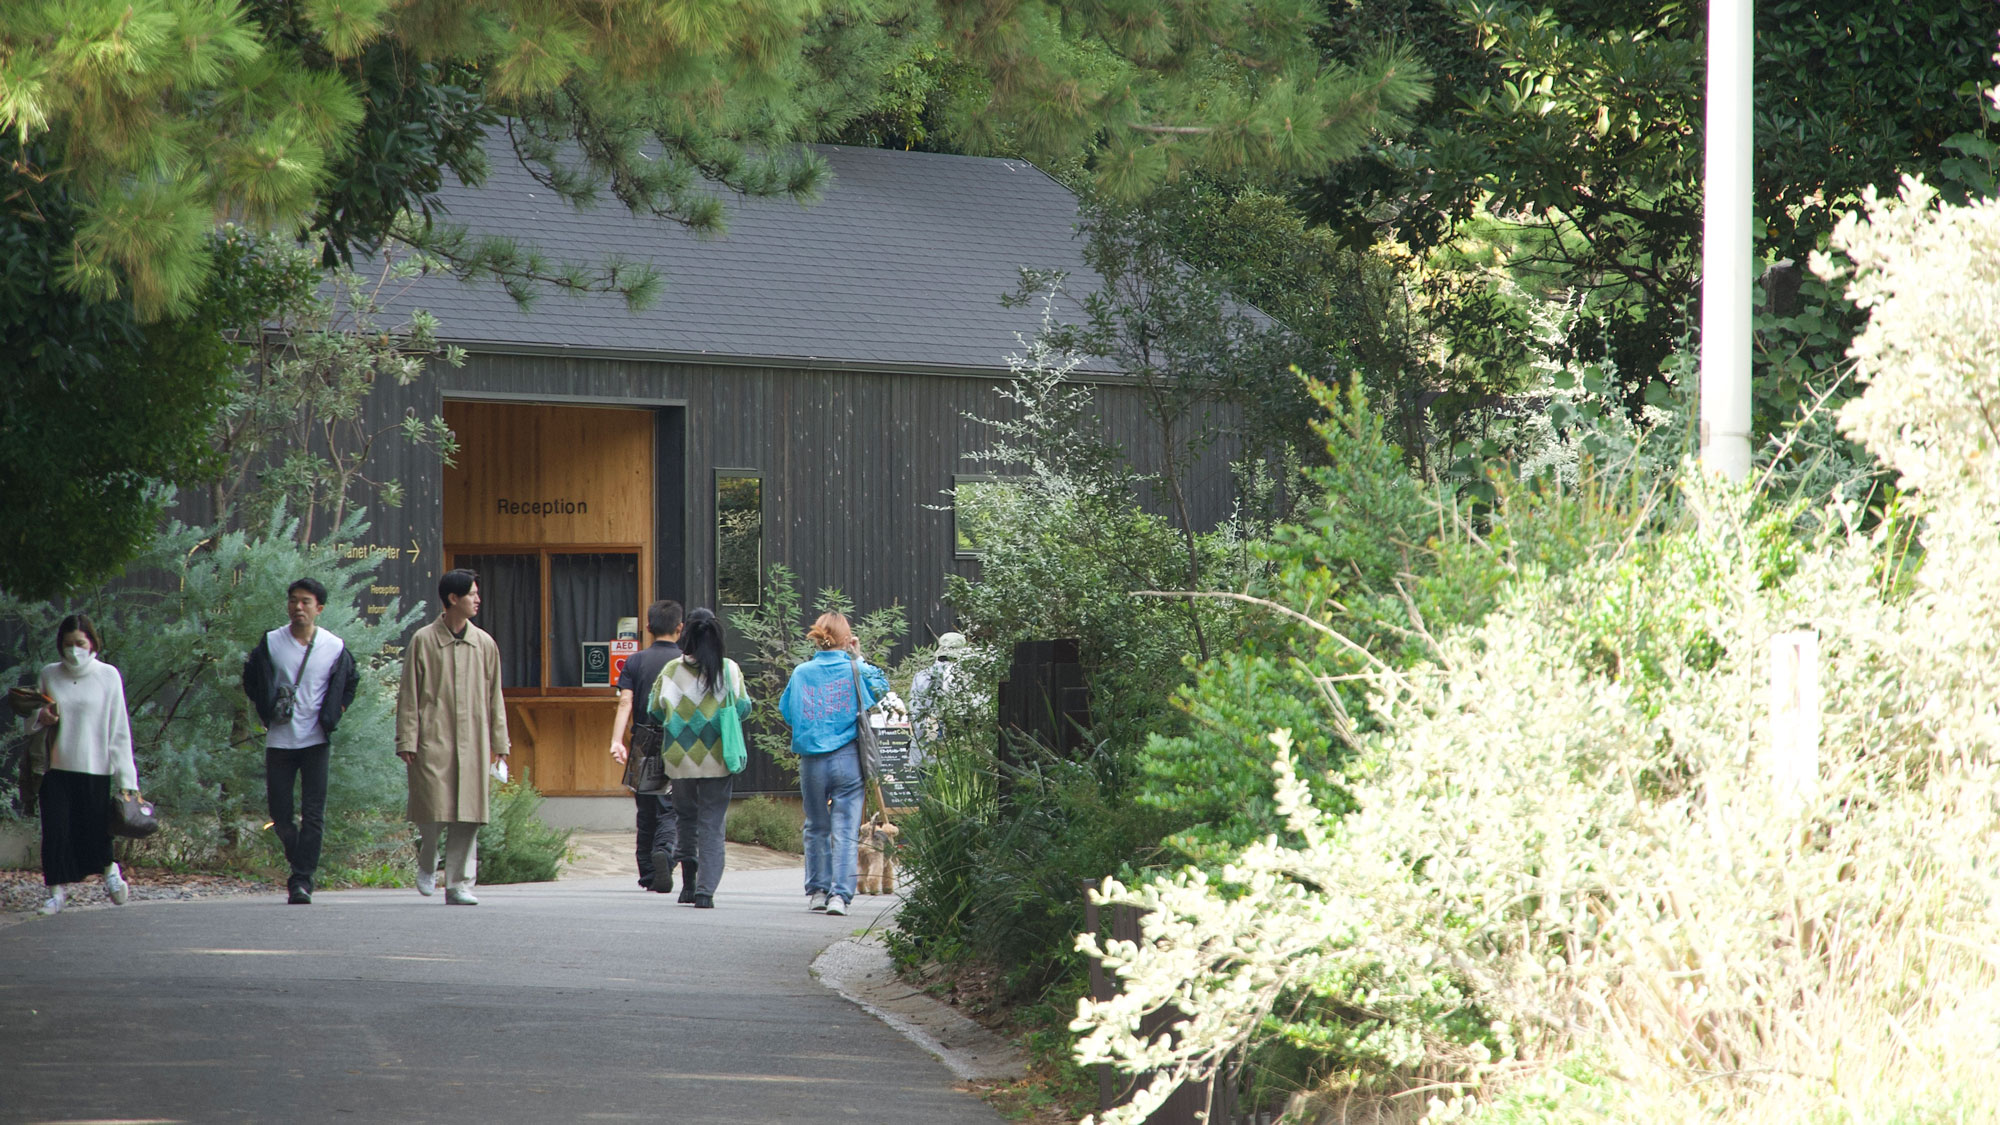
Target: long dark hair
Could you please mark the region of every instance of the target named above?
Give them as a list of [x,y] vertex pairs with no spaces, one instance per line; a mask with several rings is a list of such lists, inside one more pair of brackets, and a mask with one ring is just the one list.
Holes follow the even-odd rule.
[[72,632],[82,631],[88,641],[93,654],[102,656],[102,646],[91,619],[86,615],[79,613],[66,616],[59,623],[56,633],[56,645],[59,651],[63,637]]
[[688,613],[685,619],[680,644],[684,657],[698,669],[700,681],[705,694],[717,694],[724,685],[724,667],[725,645],[722,629],[714,613],[707,608],[697,608]]

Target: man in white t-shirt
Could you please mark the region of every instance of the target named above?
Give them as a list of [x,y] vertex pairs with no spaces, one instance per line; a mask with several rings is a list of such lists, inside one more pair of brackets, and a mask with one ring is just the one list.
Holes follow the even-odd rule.
[[[310,904],[322,842],[329,767],[329,737],[356,694],[359,676],[354,660],[339,637],[315,625],[328,597],[324,586],[312,578],[300,578],[287,589],[288,625],[271,630],[246,657],[242,684],[266,728],[267,799],[274,828],[284,846],[290,869],[288,885],[291,904]],[[293,822],[293,784],[300,786],[299,819]]]

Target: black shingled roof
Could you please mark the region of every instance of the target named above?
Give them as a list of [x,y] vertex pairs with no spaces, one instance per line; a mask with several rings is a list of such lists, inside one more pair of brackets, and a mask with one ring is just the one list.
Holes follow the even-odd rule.
[[635,215],[608,193],[597,206],[578,209],[529,176],[503,140],[492,147],[490,177],[479,189],[450,184],[439,195],[449,221],[481,233],[510,234],[556,260],[588,264],[616,257],[653,263],[665,281],[659,296],[636,313],[617,294],[576,295],[550,287],[526,311],[497,284],[433,276],[417,279],[395,305],[424,307],[439,317],[441,337],[471,349],[918,372],[1001,372],[1041,322],[1040,304],[1005,309],[999,299],[1018,287],[1023,266],[1092,278],[1075,231],[1079,203],[1068,190],[1026,161],[813,145],[831,168],[831,181],[814,204],[727,197],[727,235],[700,239],[670,220]]

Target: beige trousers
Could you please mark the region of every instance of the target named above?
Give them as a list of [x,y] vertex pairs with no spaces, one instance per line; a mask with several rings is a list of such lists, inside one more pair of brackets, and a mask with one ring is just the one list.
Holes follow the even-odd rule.
[[419,871],[436,871],[438,836],[447,829],[445,886],[449,889],[471,890],[476,880],[477,854],[477,832],[482,825],[470,822],[418,822],[419,837],[416,858]]

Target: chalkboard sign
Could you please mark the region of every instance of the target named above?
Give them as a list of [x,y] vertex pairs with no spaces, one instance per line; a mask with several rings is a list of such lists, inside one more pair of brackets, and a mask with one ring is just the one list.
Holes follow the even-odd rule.
[[891,811],[914,809],[918,803],[918,775],[911,763],[911,728],[907,723],[877,728],[882,773],[879,779],[883,800]]

